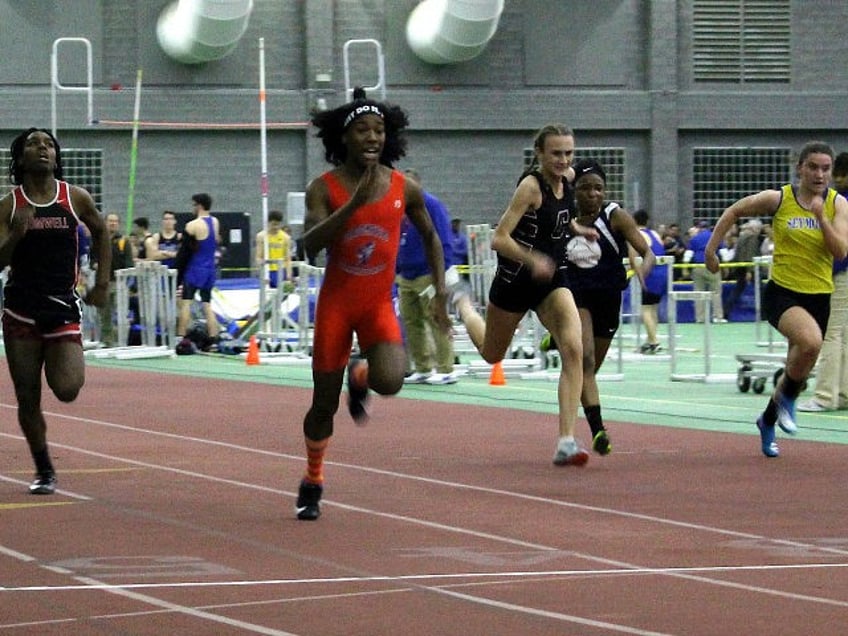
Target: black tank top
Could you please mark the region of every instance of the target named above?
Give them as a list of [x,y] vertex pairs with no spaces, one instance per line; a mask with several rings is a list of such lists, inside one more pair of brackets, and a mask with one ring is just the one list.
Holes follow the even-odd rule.
[[[175,233],[172,237],[168,238],[164,237],[160,232],[158,242],[158,247],[160,251],[178,252],[181,236],[179,233]],[[169,268],[176,268],[176,257],[161,259],[161,264]]]
[[602,205],[602,209],[592,226],[599,232],[598,241],[590,241],[580,236],[571,237],[566,243],[567,275],[567,286],[573,290],[621,290],[626,286],[627,280],[623,260],[628,254],[626,239],[623,235],[612,228],[611,216],[615,210],[626,214],[617,203],[606,202]]
[[78,230],[79,220],[72,207],[69,183],[58,180],[56,197],[47,204],[36,204],[28,199],[20,185],[14,189],[11,219],[20,208],[31,205],[35,208],[35,215],[22,239],[15,247],[11,259],[11,266],[7,286],[33,294],[62,296],[73,293],[77,282],[78,272]]
[[[522,216],[511,235],[516,242],[529,249],[547,254],[557,263],[562,262],[564,245],[574,207],[573,189],[567,180],[563,178],[563,198],[556,198],[552,189],[538,170],[528,174],[538,181],[542,195],[542,202],[539,208],[528,211]],[[497,275],[507,280],[512,280],[525,269],[522,264],[498,255],[498,266]]]

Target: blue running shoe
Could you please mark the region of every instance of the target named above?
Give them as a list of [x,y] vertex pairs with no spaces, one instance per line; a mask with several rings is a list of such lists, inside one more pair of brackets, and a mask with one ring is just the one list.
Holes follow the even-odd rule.
[[779,457],[779,449],[775,440],[775,429],[774,425],[770,426],[765,425],[762,419],[762,415],[757,419],[756,424],[760,432],[762,453],[767,457]]
[[795,421],[795,400],[785,397],[782,393],[778,393],[776,401],[777,407],[777,425],[786,433],[790,435],[795,435],[798,431],[797,425]]

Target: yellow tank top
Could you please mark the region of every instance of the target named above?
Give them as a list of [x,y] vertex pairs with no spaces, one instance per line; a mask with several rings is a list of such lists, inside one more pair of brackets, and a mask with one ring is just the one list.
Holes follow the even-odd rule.
[[285,262],[288,254],[289,242],[289,237],[287,233],[281,230],[275,234],[268,234],[268,260],[272,261],[269,265],[269,271],[277,271],[277,261],[281,260]]
[[[779,285],[795,292],[811,294],[833,293],[832,273],[833,259],[825,244],[818,221],[812,213],[801,206],[796,199],[792,184],[788,184],[781,188],[782,196],[780,204],[773,217],[774,249],[772,273],[773,280]],[[825,196],[824,207],[824,216],[830,220],[834,218],[836,190],[828,189]]]

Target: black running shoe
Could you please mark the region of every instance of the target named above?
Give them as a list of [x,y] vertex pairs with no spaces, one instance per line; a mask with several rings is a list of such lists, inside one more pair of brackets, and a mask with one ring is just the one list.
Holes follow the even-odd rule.
[[296,506],[296,515],[298,520],[317,520],[320,515],[320,501],[323,491],[323,486],[303,480],[300,484]]
[[54,472],[49,472],[45,473],[36,474],[34,481],[30,484],[29,489],[30,494],[39,495],[49,495],[55,492],[57,480]]
[[350,360],[347,371],[348,406],[349,412],[356,423],[363,426],[368,420],[368,414],[365,408],[368,398],[368,388],[357,381],[356,374],[356,369],[362,365],[367,365],[366,361],[357,357]]

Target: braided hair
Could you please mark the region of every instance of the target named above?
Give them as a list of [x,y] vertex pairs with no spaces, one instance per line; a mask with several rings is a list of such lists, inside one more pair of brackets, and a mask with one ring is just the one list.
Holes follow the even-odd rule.
[[34,132],[42,132],[48,135],[52,140],[55,150],[55,165],[53,173],[54,178],[61,180],[63,175],[60,144],[51,132],[47,129],[31,127],[20,133],[13,141],[10,148],[11,156],[9,164],[9,176],[12,184],[19,185],[23,183],[24,179],[25,171],[19,163],[23,155],[24,148],[27,138]]

